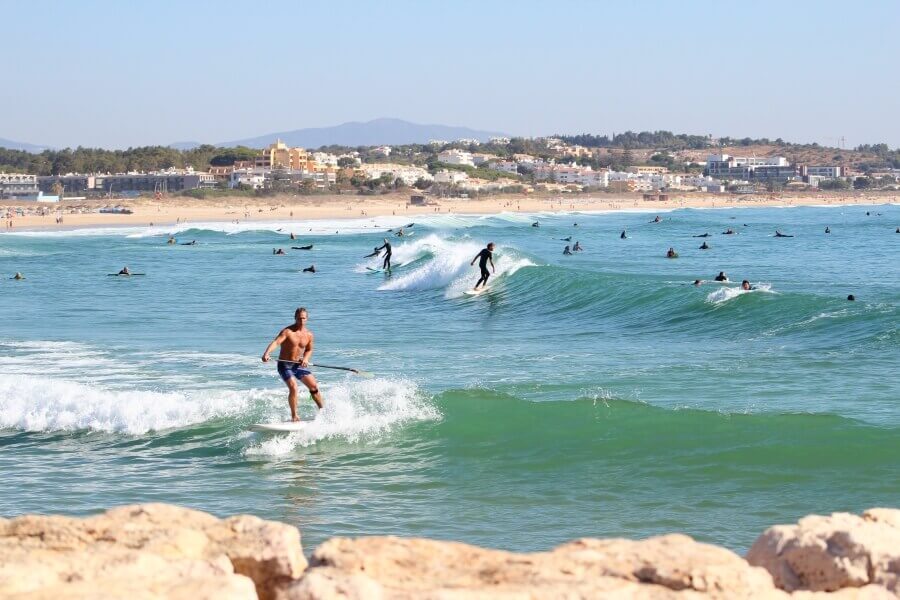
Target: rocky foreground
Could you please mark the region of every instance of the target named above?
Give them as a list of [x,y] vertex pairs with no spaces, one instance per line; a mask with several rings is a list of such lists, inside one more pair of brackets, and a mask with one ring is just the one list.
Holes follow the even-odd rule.
[[317,547],[308,563],[302,551],[300,532],[292,526],[244,515],[221,520],[205,513],[163,504],[123,506],[86,519],[29,515],[0,521],[0,598],[11,600],[121,598],[129,600],[160,599],[209,600],[406,599],[577,599],[581,598],[676,599],[701,598],[900,599],[900,509],[871,509],[859,516],[845,513],[806,517],[794,525],[778,525],[765,530],[744,559],[728,550],[676,534],[635,541],[623,539],[579,539],[546,552],[522,554],[480,548],[460,543],[390,537],[334,538]]

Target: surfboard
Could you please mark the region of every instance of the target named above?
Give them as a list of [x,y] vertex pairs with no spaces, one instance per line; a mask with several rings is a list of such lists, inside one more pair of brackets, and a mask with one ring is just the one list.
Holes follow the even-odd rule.
[[[367,271],[371,272],[372,273],[386,273],[386,270],[379,268],[366,267]],[[395,264],[397,265],[392,265],[392,269],[396,269],[402,266],[402,264]]]
[[299,431],[306,425],[302,422],[289,422],[259,423],[253,424],[248,427],[248,431],[263,433],[287,433]]
[[480,295],[486,292],[491,290],[491,287],[486,286],[476,290],[472,289],[464,291],[464,295],[475,296]]

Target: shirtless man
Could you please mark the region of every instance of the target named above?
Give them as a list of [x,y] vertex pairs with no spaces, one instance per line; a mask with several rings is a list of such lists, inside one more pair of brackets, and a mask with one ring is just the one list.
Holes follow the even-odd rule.
[[307,368],[313,352],[314,334],[305,327],[308,317],[308,312],[303,306],[295,310],[295,323],[283,329],[267,347],[262,356],[262,362],[268,362],[270,353],[277,346],[281,346],[277,367],[279,374],[289,389],[288,399],[291,413],[291,419],[294,423],[300,420],[297,411],[298,380],[307,387],[313,400],[320,410],[325,406],[314,375]]

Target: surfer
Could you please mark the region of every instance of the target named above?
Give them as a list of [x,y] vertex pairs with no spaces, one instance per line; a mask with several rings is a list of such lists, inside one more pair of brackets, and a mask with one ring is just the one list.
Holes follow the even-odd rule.
[[568,236],[567,238],[561,238],[560,241],[562,241],[571,242],[572,238],[572,236]]
[[368,255],[365,255],[364,258],[374,257],[376,256],[380,256],[380,249],[376,246],[373,250],[373,252]]
[[25,278],[25,276],[20,272],[16,272],[14,276],[10,279],[17,280],[24,280]]
[[735,235],[736,233],[732,228],[728,228],[727,230],[723,232],[723,235]]
[[666,257],[671,259],[676,258],[678,258],[678,255],[674,248],[670,247],[666,253]]
[[472,267],[477,259],[479,261],[480,277],[475,285],[474,290],[478,290],[479,286],[484,285],[486,288],[486,285],[491,273],[487,270],[487,264],[489,261],[494,274],[496,271],[492,258],[492,254],[495,247],[495,243],[491,242],[487,244],[486,249],[482,249],[470,263]]
[[573,251],[576,252],[583,251],[583,247],[581,246],[579,241],[576,241],[573,247]]
[[698,287],[704,283],[703,281],[699,279],[695,279],[693,283],[694,286]]
[[622,230],[621,234],[620,235],[620,239],[627,239],[627,237],[626,230]]
[[776,229],[775,233],[775,237],[784,238],[795,237],[792,235],[787,235],[782,233],[778,230]]
[[295,240],[296,238],[293,232],[290,233],[290,238],[291,240]]
[[170,236],[167,241],[167,244],[170,245],[175,245],[177,241],[175,237]]
[[572,255],[572,252],[569,245],[566,245],[563,251],[563,255]]
[[124,276],[129,276],[132,274],[127,266],[124,266],[117,274],[117,275]]
[[750,283],[748,280],[743,280],[741,284],[741,289],[744,291],[750,291],[755,289]]
[[830,227],[826,226],[824,234],[830,234],[831,232]]
[[708,232],[704,232],[706,233],[698,235],[694,235],[691,237],[698,238],[705,238],[710,237],[710,234]]
[[854,295],[852,294],[851,294],[847,296],[847,301],[854,301],[856,300]]
[[286,254],[284,250],[280,248],[276,249],[273,248],[273,255],[284,255]]
[[391,267],[392,247],[388,239],[384,238],[384,244],[380,247],[375,250],[379,252],[384,249],[385,251],[383,263],[383,268],[389,275],[391,272]]
[[303,272],[316,273],[316,268],[314,264],[313,264],[308,267],[303,269]]
[[649,223],[658,223],[662,221],[661,217],[658,215]]
[[179,245],[188,246],[192,246],[197,245],[197,241],[196,240],[192,240],[191,242],[186,243],[182,243]]
[[705,240],[700,247],[698,248],[702,250],[706,250],[710,249],[710,247]]
[[312,244],[304,246],[298,247],[291,246],[293,247],[290,248],[297,250],[310,250],[314,249]]
[[720,271],[718,275],[714,278],[714,281],[719,282],[728,282],[729,280],[727,276],[724,272],[725,271]]
[[308,313],[305,307],[298,307],[295,312],[295,323],[283,329],[267,347],[262,356],[262,362],[269,362],[269,355],[277,345],[280,349],[277,371],[289,389],[288,399],[291,413],[291,421],[296,422],[300,420],[297,411],[297,379],[308,388],[311,397],[320,410],[325,406],[314,375],[307,368],[313,352],[314,342],[314,334],[305,327],[308,320]]
[[531,226],[534,227],[540,227],[540,223],[536,221],[537,222],[533,222]]

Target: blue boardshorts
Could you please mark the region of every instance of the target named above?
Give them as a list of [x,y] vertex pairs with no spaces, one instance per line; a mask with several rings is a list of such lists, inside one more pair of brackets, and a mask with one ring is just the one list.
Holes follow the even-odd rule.
[[307,375],[313,374],[310,370],[303,368],[299,363],[285,362],[277,362],[277,370],[282,379],[286,382],[288,381],[293,377],[299,379]]

